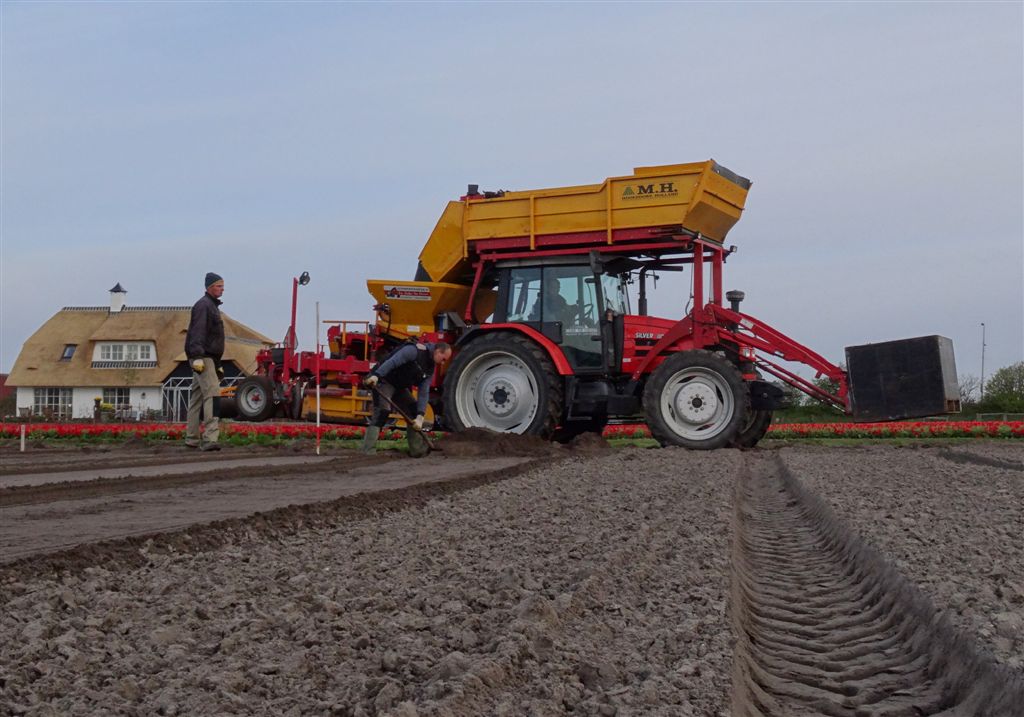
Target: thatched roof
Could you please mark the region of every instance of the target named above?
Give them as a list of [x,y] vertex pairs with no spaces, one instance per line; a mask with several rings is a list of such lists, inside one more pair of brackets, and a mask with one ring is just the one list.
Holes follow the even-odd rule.
[[[7,384],[19,386],[86,386],[159,385],[185,359],[184,342],[190,317],[191,307],[162,306],[158,307],[127,307],[116,313],[105,307],[66,307],[53,316],[26,341],[10,373]],[[156,362],[136,367],[94,368],[92,364],[94,344],[101,341],[154,341],[156,346]],[[252,373],[255,369],[255,354],[265,346],[274,345],[274,341],[223,314],[226,338],[224,361],[234,361],[243,372]],[[66,344],[78,345],[70,361],[60,360]]]

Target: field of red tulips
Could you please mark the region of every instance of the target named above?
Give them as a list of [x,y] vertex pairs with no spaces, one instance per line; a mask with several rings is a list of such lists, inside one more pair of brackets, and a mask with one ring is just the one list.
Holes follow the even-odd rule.
[[[1024,421],[904,421],[883,423],[778,423],[771,426],[767,438],[784,439],[806,438],[821,439],[835,438],[852,439],[903,438],[1024,438]],[[651,436],[644,424],[610,426],[604,432],[605,438],[642,438]]]
[[[969,438],[1024,438],[1024,421],[905,421],[886,423],[778,423],[769,428],[768,438],[785,439],[806,439]],[[76,423],[0,423],[0,438],[19,438],[24,424],[28,440],[69,439],[83,441],[113,441],[135,437],[150,440],[178,440],[184,437],[185,425],[178,423],[133,423],[111,424]],[[316,439],[317,426],[307,423],[244,423],[226,422],[221,429],[226,441],[233,444],[273,443],[285,440]],[[644,424],[610,425],[603,434],[608,439],[650,439],[650,432]],[[320,428],[321,440],[355,440],[363,436],[363,428],[357,426],[325,425]],[[392,430],[381,435],[385,440],[404,438],[404,431]]]

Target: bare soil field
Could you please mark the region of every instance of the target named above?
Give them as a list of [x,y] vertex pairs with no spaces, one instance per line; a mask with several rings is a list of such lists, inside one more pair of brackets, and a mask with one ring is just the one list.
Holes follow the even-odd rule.
[[1024,447],[1018,445],[971,443],[948,448],[892,449],[869,447],[837,451],[825,449],[786,449],[781,454],[795,476],[830,502],[858,533],[888,555],[899,570],[920,586],[936,604],[948,610],[954,622],[1012,667],[1024,668],[1024,461]]
[[[1024,608],[1024,478],[1018,445],[982,442],[935,448],[785,446],[778,450],[695,452],[672,449],[609,449],[597,440],[566,450],[538,444],[469,441],[423,460],[338,454],[322,465],[274,468],[227,478],[211,471],[176,476],[109,479],[92,495],[77,483],[18,502],[18,488],[0,492],[0,538],[10,529],[33,544],[0,567],[0,714],[533,715],[714,715],[1023,714]],[[85,543],[76,547],[39,538],[70,524]]]

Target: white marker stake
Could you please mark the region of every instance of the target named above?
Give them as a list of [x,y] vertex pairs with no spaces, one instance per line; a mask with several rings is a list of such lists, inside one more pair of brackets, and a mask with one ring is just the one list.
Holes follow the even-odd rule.
[[25,452],[26,448],[26,427],[23,423],[20,428],[20,452]]
[[320,378],[321,368],[320,364],[322,351],[319,339],[320,320],[319,317],[319,302],[316,302],[316,346],[317,348],[316,361],[316,455],[320,456],[321,427],[320,404]]

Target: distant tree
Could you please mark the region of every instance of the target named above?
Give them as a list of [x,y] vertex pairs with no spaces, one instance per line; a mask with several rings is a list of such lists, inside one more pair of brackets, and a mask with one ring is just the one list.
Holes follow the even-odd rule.
[[11,394],[0,400],[0,418],[5,418],[9,416],[15,416],[17,412],[16,409],[16,395],[13,391]]
[[[812,380],[812,383],[818,388],[830,394],[834,395],[838,392],[839,388],[838,382],[825,376],[821,376]],[[846,367],[845,364],[840,364],[838,367],[845,371]]]
[[984,398],[979,406],[979,410],[991,412],[1024,412],[1024,361],[998,369],[985,384]]
[[772,380],[771,384],[782,390],[787,406],[793,407],[803,405],[806,395],[798,389],[780,380]]
[[981,381],[978,377],[970,374],[964,374],[959,377],[959,394],[962,405],[975,404],[980,400]]

